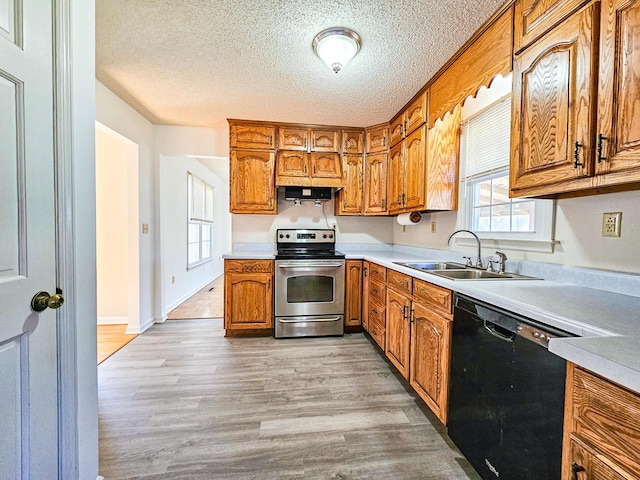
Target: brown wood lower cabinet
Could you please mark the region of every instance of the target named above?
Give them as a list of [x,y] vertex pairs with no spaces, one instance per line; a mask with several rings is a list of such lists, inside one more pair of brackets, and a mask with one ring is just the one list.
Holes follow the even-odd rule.
[[274,262],[270,260],[225,260],[225,300],[224,323],[226,336],[235,335],[259,334],[266,335],[272,334],[273,322],[273,268]]
[[[452,291],[383,267],[374,263],[364,262],[363,317],[363,325],[377,344],[384,349],[388,359],[409,382],[416,392],[441,421],[446,425],[447,413],[450,350],[452,330]],[[386,304],[382,301],[386,298]]]
[[363,264],[361,260],[346,260],[346,279],[345,302],[345,317],[344,321],[345,327],[359,327],[362,323],[362,278]]
[[423,400],[442,422],[446,425],[447,409],[450,347],[452,328],[452,320],[444,317],[434,311],[434,307],[426,307],[415,301],[413,311],[411,328],[410,377],[410,384]]
[[640,479],[640,395],[610,382],[568,362],[567,377],[562,480],[597,480]]

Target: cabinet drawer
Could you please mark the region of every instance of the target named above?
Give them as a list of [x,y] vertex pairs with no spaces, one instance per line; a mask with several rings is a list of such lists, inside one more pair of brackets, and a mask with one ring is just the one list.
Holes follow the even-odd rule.
[[386,313],[385,308],[380,305],[376,302],[371,302],[369,305],[369,321],[368,330],[371,336],[383,350],[385,347],[385,333]]
[[428,305],[435,308],[446,315],[450,315],[452,312],[452,292],[449,290],[429,283],[418,279],[414,279],[413,286],[413,293],[425,306]]
[[411,295],[412,291],[412,277],[389,269],[387,279],[387,286],[401,292]]
[[371,263],[369,270],[369,274],[372,280],[378,281],[382,283],[386,283],[387,277],[387,269],[377,264]]
[[255,272],[266,273],[273,273],[273,260],[229,260],[229,259],[225,261],[225,272],[244,272],[251,273]]
[[640,395],[613,384],[597,376],[579,368],[573,368],[573,385],[571,401],[571,422],[574,435],[637,476],[640,476],[640,465],[637,461],[640,457]]
[[382,305],[386,304],[386,289],[385,285],[380,283],[376,281],[371,281],[370,283],[369,290],[370,300],[375,301]]

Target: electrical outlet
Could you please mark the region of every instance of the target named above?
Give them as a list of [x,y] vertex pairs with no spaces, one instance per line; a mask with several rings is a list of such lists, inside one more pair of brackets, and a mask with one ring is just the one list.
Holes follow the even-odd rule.
[[609,212],[609,213],[603,213],[602,234],[603,237],[620,237],[621,222],[621,218],[622,212]]

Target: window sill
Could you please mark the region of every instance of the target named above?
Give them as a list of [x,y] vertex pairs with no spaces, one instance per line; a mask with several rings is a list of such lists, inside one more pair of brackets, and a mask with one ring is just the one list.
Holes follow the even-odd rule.
[[192,264],[189,264],[187,267],[187,271],[191,270],[195,268],[203,265],[207,263],[209,263],[213,261],[213,257],[209,257],[209,258],[203,260]]
[[[554,240],[513,239],[484,238],[480,236],[481,243],[483,247],[516,251],[523,251],[543,253],[553,253],[555,246],[558,242]],[[477,243],[475,239],[471,238],[455,238],[456,245],[467,247],[476,247]]]

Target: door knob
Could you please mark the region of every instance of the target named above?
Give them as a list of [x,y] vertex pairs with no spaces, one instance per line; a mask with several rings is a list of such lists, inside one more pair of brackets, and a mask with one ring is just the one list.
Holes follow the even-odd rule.
[[34,311],[39,312],[43,311],[47,308],[56,309],[61,307],[64,302],[64,298],[62,293],[57,293],[53,295],[49,295],[47,291],[41,291],[34,296],[31,301],[31,307]]

